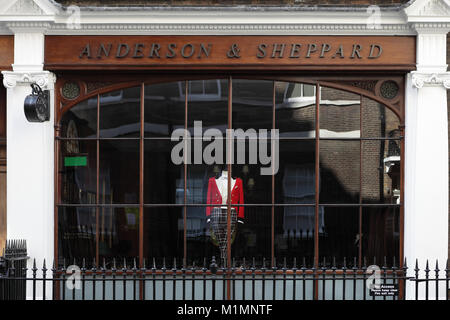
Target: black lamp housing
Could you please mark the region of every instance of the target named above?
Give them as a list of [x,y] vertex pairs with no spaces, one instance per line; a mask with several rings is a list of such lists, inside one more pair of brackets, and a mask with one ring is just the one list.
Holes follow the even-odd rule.
[[32,94],[27,96],[26,97],[24,103],[24,112],[26,117],[29,122],[41,122],[48,121],[50,118],[49,95],[49,91],[47,90],[43,91],[40,86],[35,83],[31,83],[32,90]]

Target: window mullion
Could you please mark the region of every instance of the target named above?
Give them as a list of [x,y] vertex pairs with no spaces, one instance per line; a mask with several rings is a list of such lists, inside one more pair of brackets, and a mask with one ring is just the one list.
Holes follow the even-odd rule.
[[97,126],[96,139],[96,194],[96,251],[95,258],[98,265],[99,261],[99,198],[99,179],[100,171],[99,167],[100,157],[100,143],[99,139],[100,123],[100,96],[101,95],[97,94],[97,121],[96,128]]

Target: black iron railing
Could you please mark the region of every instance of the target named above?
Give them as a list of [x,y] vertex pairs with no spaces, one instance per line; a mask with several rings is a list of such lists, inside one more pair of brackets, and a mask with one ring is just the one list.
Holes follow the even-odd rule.
[[22,300],[26,298],[26,265],[28,257],[27,254],[26,242],[23,240],[15,240],[11,241],[6,241],[2,256],[0,256],[0,300]]
[[335,259],[324,259],[316,266],[306,266],[305,259],[295,260],[288,266],[283,258],[278,265],[275,260],[272,266],[267,265],[265,260],[259,263],[252,259],[233,260],[229,268],[226,263],[219,264],[214,257],[203,260],[200,266],[188,266],[178,265],[176,259],[171,260],[170,266],[164,258],[161,265],[156,265],[156,259],[151,259],[150,266],[145,259],[140,267],[135,260],[117,259],[100,263],[84,259],[78,261],[55,263],[49,269],[44,259],[41,268],[37,268],[36,259],[32,263],[31,268],[26,269],[26,246],[24,242],[15,242],[14,247],[21,253],[15,252],[12,260],[4,255],[0,279],[0,298],[4,300],[31,299],[42,300],[46,299],[65,300],[402,300],[406,299],[449,300],[449,290],[450,272],[448,262],[445,267],[440,269],[437,261],[432,270],[427,260],[424,269],[420,269],[417,260],[413,269],[409,270],[405,260],[400,266],[396,266],[395,258],[389,268],[384,260],[382,267],[374,263],[370,264],[364,258],[362,266],[357,265],[357,259],[346,261],[337,269]]

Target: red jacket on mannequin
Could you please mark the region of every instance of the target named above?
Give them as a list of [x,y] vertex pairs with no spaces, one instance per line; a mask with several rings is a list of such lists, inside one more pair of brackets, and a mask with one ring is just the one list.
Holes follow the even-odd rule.
[[[217,180],[213,177],[209,179],[208,183],[207,200],[207,204],[216,204],[219,206],[223,206],[223,201],[222,196],[217,185],[216,181]],[[244,204],[243,187],[243,183],[241,178],[237,178],[235,183],[232,187],[231,194],[231,204]],[[240,206],[241,207],[234,207],[237,213],[238,219],[239,222],[243,223],[244,215],[244,207]],[[209,219],[213,206],[208,206],[206,209],[206,215],[208,219]]]

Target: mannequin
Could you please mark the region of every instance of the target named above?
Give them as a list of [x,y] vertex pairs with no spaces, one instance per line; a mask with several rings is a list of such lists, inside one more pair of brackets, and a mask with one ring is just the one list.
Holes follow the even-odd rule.
[[228,199],[228,179],[231,179],[231,196],[230,194],[232,207],[231,209],[236,211],[237,215],[237,219],[239,223],[244,223],[244,207],[238,207],[232,206],[238,204],[244,204],[243,185],[242,179],[238,178],[235,179],[230,176],[226,166],[224,165],[221,172],[220,176],[216,177],[211,177],[208,182],[207,201],[208,205],[214,204],[218,206],[208,206],[206,209],[207,222],[210,223],[210,217],[211,211],[215,208],[227,209]]
[[[216,183],[220,194],[222,198],[222,205],[224,205],[220,208],[226,208],[228,197],[228,173],[227,169],[223,169],[221,175],[216,179]],[[236,180],[231,177],[231,189],[232,191],[235,185],[236,181]]]
[[[243,223],[244,213],[244,207],[236,207],[235,205],[244,203],[242,179],[239,178],[235,179],[232,178],[225,166],[223,166],[220,177],[211,177],[208,183],[207,204],[212,205],[206,208],[207,223],[210,223],[211,239],[220,248],[222,261],[225,261],[227,252],[228,242],[228,222],[230,222],[230,226],[231,244],[236,236],[237,222]],[[231,204],[230,212],[228,209],[228,200]],[[230,183],[230,187],[231,195],[228,191],[228,183]],[[228,220],[228,212],[229,212],[231,221]]]

